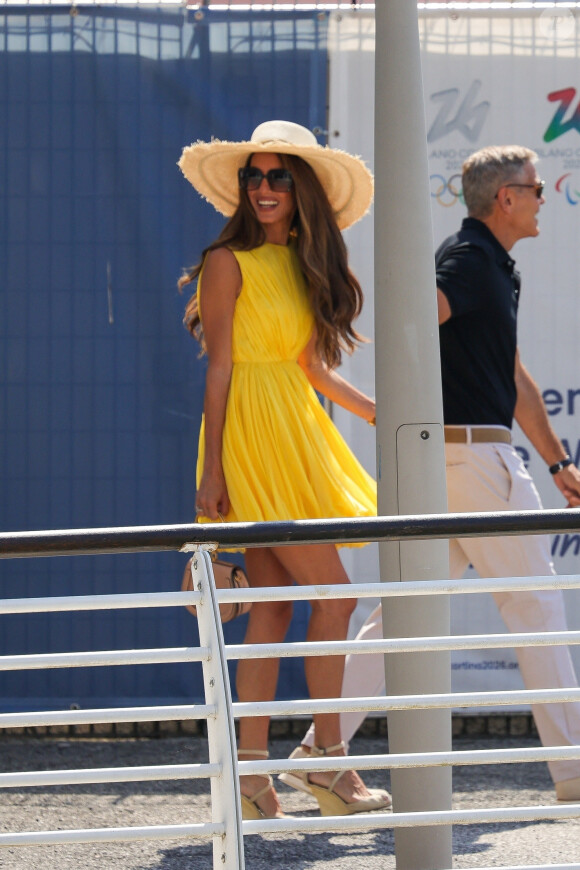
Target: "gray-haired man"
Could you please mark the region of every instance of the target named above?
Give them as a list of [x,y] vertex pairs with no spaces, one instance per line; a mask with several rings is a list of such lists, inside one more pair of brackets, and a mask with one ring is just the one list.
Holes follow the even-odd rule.
[[[473,154],[463,165],[463,195],[469,212],[459,231],[444,241],[436,253],[436,266],[445,431],[448,502],[449,512],[525,510],[542,508],[534,482],[511,443],[511,424],[516,420],[547,465],[554,481],[571,507],[580,506],[580,475],[551,426],[538,388],[520,360],[517,345],[517,317],[521,280],[509,252],[519,239],[538,236],[538,215],[543,199],[543,184],[535,171],[536,153],[521,146],[487,147]],[[554,573],[548,536],[506,537],[450,541],[450,575],[461,578],[470,562],[482,577],[542,576]],[[567,627],[561,591],[499,592],[493,595],[505,624],[512,632],[565,631]],[[516,650],[523,681],[527,689],[573,687],[579,685],[567,647],[533,647]],[[533,712],[543,745],[580,745],[580,703],[534,705]],[[345,698],[385,693],[382,655],[351,655],[346,658],[342,693]],[[580,801],[580,759],[548,763],[559,801]],[[371,613],[357,637],[371,640],[382,636],[380,606]],[[341,737],[347,744],[361,723],[364,713],[341,714]],[[307,755],[312,736],[309,731],[294,757]],[[303,778],[290,774],[281,775],[293,787],[304,788]]]

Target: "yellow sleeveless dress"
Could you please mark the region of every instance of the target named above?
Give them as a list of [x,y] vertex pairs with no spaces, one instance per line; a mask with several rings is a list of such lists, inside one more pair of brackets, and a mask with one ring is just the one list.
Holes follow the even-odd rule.
[[[283,246],[268,243],[250,251],[233,251],[242,274],[242,288],[235,307],[233,323],[233,367],[224,424],[222,458],[230,505],[225,521],[271,521],[376,515],[376,484],[355,457],[328,416],[296,359],[312,335],[314,321],[304,281],[293,245]],[[197,466],[197,483],[199,487],[204,459],[205,433],[202,419]],[[203,323],[203,274],[198,285],[201,318]]]

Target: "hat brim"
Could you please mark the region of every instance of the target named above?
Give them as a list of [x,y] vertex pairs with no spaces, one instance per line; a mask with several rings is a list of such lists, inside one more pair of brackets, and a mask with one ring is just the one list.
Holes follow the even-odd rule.
[[363,217],[369,210],[373,196],[373,177],[366,165],[360,158],[339,150],[318,145],[308,146],[299,146],[283,141],[262,143],[213,140],[209,142],[196,142],[184,149],[178,165],[187,179],[203,197],[225,216],[232,216],[239,203],[239,192],[237,180],[237,170],[244,166],[251,153],[281,153],[299,156],[311,165],[325,190],[340,229],[344,230]]

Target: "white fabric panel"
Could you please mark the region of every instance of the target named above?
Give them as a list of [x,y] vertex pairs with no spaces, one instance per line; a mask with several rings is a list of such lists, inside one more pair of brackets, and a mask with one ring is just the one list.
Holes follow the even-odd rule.
[[[465,213],[460,194],[460,175],[463,159],[484,145],[518,143],[532,148],[539,154],[538,173],[547,182],[538,238],[519,242],[512,251],[522,275],[519,340],[522,358],[543,392],[555,429],[580,464],[580,176],[580,25],[570,12],[564,26],[554,27],[554,21],[541,11],[470,12],[457,10],[419,13],[434,239],[435,245],[458,228]],[[374,13],[356,11],[332,13],[330,25],[330,80],[329,145],[361,155],[374,169]],[[454,654],[454,690],[521,687],[512,651],[489,653]],[[373,337],[373,219],[371,214],[345,234],[352,265],[366,293],[365,311],[358,324],[362,334]],[[503,626],[490,595],[458,598],[452,606],[452,627],[455,632],[501,631]],[[334,418],[364,465],[375,473],[374,430],[337,408]],[[522,449],[546,507],[560,507],[564,504],[543,462],[520,431],[516,429],[515,444]],[[363,389],[374,394],[374,356],[370,344],[343,363],[343,374]],[[559,574],[580,571],[580,535],[560,535],[553,538],[554,561]],[[377,548],[349,551],[344,559],[353,581],[378,578]],[[566,593],[570,629],[580,629],[580,591]],[[356,629],[372,604],[365,603],[357,611]],[[577,671],[580,667],[580,649],[571,648]],[[414,244],[410,227],[408,255],[412,256]]]

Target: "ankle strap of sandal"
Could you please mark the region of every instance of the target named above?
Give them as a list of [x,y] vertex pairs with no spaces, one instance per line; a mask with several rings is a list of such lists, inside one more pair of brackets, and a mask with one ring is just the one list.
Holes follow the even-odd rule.
[[333,752],[341,750],[346,751],[345,741],[341,741],[340,743],[336,745],[323,748],[316,746],[315,745],[311,747],[311,753],[316,756],[325,756]]
[[263,750],[245,749],[239,748],[237,751],[239,756],[247,756],[249,755],[256,756],[268,759],[269,757],[269,750]]

